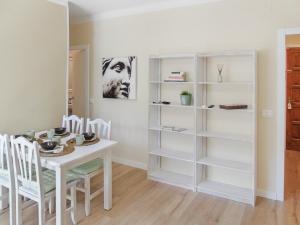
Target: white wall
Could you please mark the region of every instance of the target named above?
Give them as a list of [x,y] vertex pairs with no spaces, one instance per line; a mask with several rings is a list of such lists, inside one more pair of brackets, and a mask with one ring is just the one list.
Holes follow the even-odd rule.
[[65,99],[67,51],[67,12],[65,7],[53,4],[45,0],[28,0],[24,1],[10,0],[0,0],[0,7],[0,97],[1,101],[0,118],[0,133],[18,133],[30,129],[38,130],[60,125],[62,116],[65,112]]
[[[92,112],[93,116],[113,120],[113,138],[120,142],[114,153],[114,156],[147,164],[147,135],[148,71],[148,58],[150,54],[212,51],[229,50],[254,49],[258,50],[259,58],[259,72],[258,76],[259,98],[259,112],[263,109],[270,109],[274,112],[272,118],[263,118],[260,112],[258,118],[258,187],[263,191],[274,193],[276,189],[276,157],[277,147],[274,138],[277,132],[276,115],[277,98],[276,94],[277,74],[277,30],[280,28],[300,26],[299,14],[300,2],[296,0],[228,0],[197,6],[118,18],[71,26],[71,45],[91,44],[91,95],[95,102]],[[127,56],[134,55],[138,57],[137,94],[137,101],[108,100],[101,97],[101,58],[111,56]]]

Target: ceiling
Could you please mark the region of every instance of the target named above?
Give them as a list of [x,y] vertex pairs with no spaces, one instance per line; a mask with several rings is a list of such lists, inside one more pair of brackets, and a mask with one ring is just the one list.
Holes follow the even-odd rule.
[[131,14],[135,14],[143,12],[152,11],[169,8],[180,7],[210,2],[219,0],[69,0],[70,14],[70,20],[75,22],[79,20],[86,20],[91,17],[96,15],[104,17],[113,17]]

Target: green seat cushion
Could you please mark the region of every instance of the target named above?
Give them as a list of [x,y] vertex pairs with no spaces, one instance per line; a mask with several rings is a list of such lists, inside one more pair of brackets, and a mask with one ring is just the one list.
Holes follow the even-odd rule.
[[6,155],[4,155],[3,164],[4,165],[0,165],[1,166],[0,171],[0,177],[4,178],[2,179],[7,179],[9,176],[8,166],[6,158]]
[[0,184],[3,183],[1,184],[9,182],[9,172],[5,170],[0,169]]
[[98,169],[102,168],[103,164],[103,160],[101,159],[96,159],[94,160],[93,160],[72,169],[72,171],[78,174],[82,175],[86,175],[98,170]]
[[[49,170],[44,170],[42,173],[43,178],[44,192],[45,193],[47,193],[55,189],[56,184],[54,183],[56,182],[55,175],[55,171]],[[76,174],[70,171],[66,173],[66,182],[68,183],[77,179],[79,177]]]

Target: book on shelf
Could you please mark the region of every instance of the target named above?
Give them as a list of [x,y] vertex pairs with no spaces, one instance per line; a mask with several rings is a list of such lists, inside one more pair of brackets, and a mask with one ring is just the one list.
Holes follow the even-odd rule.
[[184,72],[171,72],[171,75],[170,75],[163,81],[168,82],[185,82],[186,80],[186,73]]

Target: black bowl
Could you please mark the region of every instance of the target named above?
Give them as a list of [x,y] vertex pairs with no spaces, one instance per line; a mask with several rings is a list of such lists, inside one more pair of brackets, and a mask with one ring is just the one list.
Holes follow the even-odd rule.
[[88,140],[92,140],[95,136],[95,133],[83,133],[85,140],[90,141]]
[[55,134],[63,134],[66,130],[66,128],[60,127],[58,128],[53,129],[55,130]]
[[41,147],[46,150],[52,150],[56,147],[58,143],[53,141],[49,141],[41,143]]

